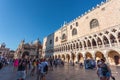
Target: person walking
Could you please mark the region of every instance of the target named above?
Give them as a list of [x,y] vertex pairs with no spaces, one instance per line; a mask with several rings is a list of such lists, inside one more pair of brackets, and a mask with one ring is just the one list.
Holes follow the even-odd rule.
[[36,67],[37,66],[35,58],[32,63],[32,69],[30,75],[33,76],[34,76]]
[[27,63],[26,60],[22,59],[19,60],[19,61],[17,73],[17,80],[25,80],[26,78]]
[[46,80],[46,75],[48,72],[48,64],[46,60],[45,59],[42,61],[41,62],[39,65],[40,75],[40,80]]
[[99,60],[99,62],[97,62],[97,74],[100,80],[102,80],[103,74],[102,76],[102,72],[101,65],[102,64]]
[[14,70],[15,71],[16,71],[18,67],[19,61],[18,59],[14,59],[14,64],[13,62]]
[[53,59],[51,57],[49,60],[50,67],[49,65],[50,69],[51,70],[53,71]]
[[105,63],[105,59],[101,59],[101,65],[100,65],[102,73],[102,80],[110,80],[111,77],[113,80],[115,80],[115,79],[112,75],[110,67]]

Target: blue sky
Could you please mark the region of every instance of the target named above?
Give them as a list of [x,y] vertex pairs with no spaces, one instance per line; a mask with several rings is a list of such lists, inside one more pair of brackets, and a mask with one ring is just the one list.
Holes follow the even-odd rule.
[[32,42],[38,38],[42,41],[44,37],[52,33],[56,30],[60,28],[60,26],[65,22],[63,21],[69,22],[71,21],[82,14],[103,1],[104,2],[106,1],[104,0],[0,0],[0,44],[4,42],[6,43],[6,47],[10,48],[11,49],[16,50],[21,40],[25,39],[25,42]]

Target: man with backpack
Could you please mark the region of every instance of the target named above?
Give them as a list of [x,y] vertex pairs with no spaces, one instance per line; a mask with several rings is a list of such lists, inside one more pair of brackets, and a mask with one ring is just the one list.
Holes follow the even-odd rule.
[[105,59],[101,59],[101,66],[100,64],[102,76],[102,80],[110,80],[110,76],[113,80],[115,80],[115,79],[112,75],[110,67],[105,63]]
[[43,62],[42,60],[40,64],[39,62],[39,66],[40,76],[40,80],[46,80],[45,74],[46,75],[48,71],[48,64],[46,60],[44,58]]

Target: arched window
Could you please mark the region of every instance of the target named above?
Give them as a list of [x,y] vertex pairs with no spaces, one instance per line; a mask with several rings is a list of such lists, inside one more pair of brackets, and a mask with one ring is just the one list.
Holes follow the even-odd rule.
[[120,43],[120,31],[118,34],[118,40]]
[[103,41],[105,45],[108,44],[109,44],[109,42],[106,36],[104,36],[103,39]]
[[110,39],[111,43],[117,43],[115,36],[114,37],[111,33],[110,35]]
[[58,37],[56,37],[55,41],[57,42],[58,41]]
[[87,41],[88,47],[92,47],[91,46],[90,40]]
[[68,50],[67,45],[66,46],[66,50]]
[[75,44],[73,44],[73,49],[75,49]]
[[68,45],[68,50],[70,50],[70,45]]
[[64,45],[64,50],[65,52],[66,48]]
[[97,19],[92,19],[90,22],[90,29],[94,28],[99,26],[99,23]]
[[77,35],[77,29],[75,27],[72,31],[72,36]]
[[80,41],[79,46],[80,44],[80,48],[82,48],[82,43]]
[[76,22],[76,26],[78,26],[78,22]]
[[62,36],[62,40],[66,39],[66,35],[64,33]]
[[93,38],[92,40],[92,45],[95,46],[96,46],[96,42]]
[[62,46],[62,51],[64,51],[64,46]]
[[76,43],[76,47],[78,50],[79,46],[79,45],[80,44]]
[[71,43],[71,45],[71,51],[73,48]]
[[51,39],[49,43],[52,44],[52,40]]
[[62,51],[62,48],[60,46],[60,51]]
[[99,45],[102,45],[102,42],[100,38],[98,36],[97,41],[98,46]]
[[85,40],[84,43],[84,47],[87,47],[86,44]]

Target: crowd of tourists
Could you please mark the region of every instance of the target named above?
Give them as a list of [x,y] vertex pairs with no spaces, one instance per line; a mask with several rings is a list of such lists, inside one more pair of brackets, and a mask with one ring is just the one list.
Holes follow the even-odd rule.
[[0,70],[4,67],[8,65],[9,64],[11,64],[13,60],[11,59],[13,58],[8,58],[4,56],[0,56]]
[[52,68],[56,68],[58,66],[64,66],[64,62],[60,59],[52,59],[52,58],[45,60],[47,59],[28,59],[22,58],[20,59],[14,59],[13,63],[14,67],[14,71],[17,71],[17,80],[25,80],[26,79],[26,75],[29,75],[31,77],[37,75],[37,80],[46,80],[45,77],[48,72],[48,67],[49,69],[49,70],[53,71],[54,69]]
[[26,79],[26,75],[28,75],[32,77],[33,76],[37,74],[38,78],[39,78],[39,75],[41,79],[38,79],[39,80],[46,80],[44,79],[48,69],[48,64],[46,60],[44,59],[28,59],[22,58],[20,59],[15,59],[13,65],[14,63],[14,71],[17,71],[17,80],[25,80]]
[[[46,75],[48,72],[48,68],[50,72],[51,71],[52,71],[59,66],[62,67],[60,66],[64,66],[64,61],[60,59],[54,59],[50,58],[46,60],[47,59],[30,59],[24,58],[16,59],[12,60],[14,59],[8,59],[5,57],[1,57],[0,55],[0,69],[1,69],[9,64],[12,64],[13,66],[13,71],[16,71],[17,72],[16,79],[19,80],[26,80],[26,76],[29,75],[30,77],[34,77],[33,76],[37,75],[36,78],[36,80],[46,80]],[[113,77],[110,67],[105,63],[105,59],[98,60],[97,63],[95,60],[89,59],[90,60],[85,60],[84,63],[79,63],[80,68],[91,69],[97,69],[97,74],[99,79],[102,80],[110,80],[111,77],[114,80],[115,80],[115,77]],[[71,64],[73,64],[72,62],[71,60]],[[70,66],[69,64],[68,66]]]

